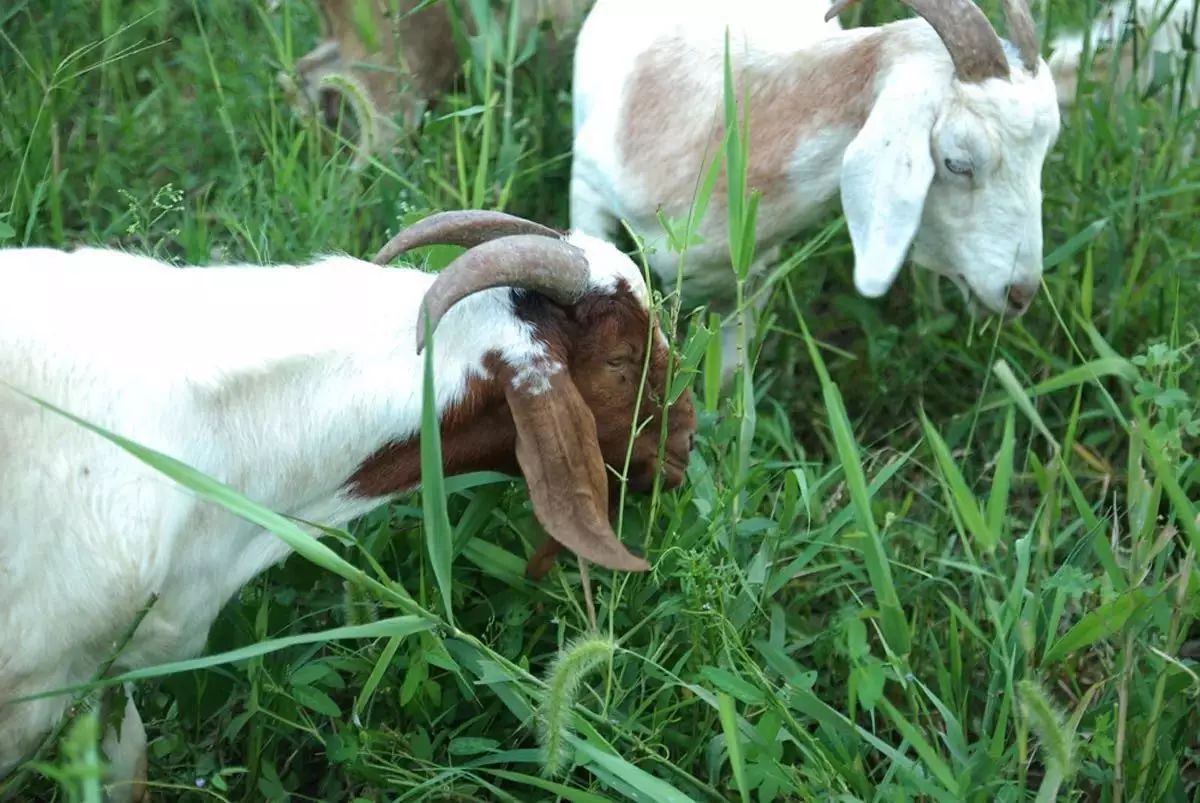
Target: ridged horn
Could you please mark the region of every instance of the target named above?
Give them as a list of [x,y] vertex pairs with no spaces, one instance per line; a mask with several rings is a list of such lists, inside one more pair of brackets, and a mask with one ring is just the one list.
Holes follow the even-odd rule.
[[1024,67],[1032,76],[1037,74],[1040,61],[1040,43],[1036,26],[1028,0],[1004,0],[1003,4],[1008,32],[1010,39],[1017,47]]
[[[1011,74],[1002,42],[982,10],[971,0],[900,0],[932,26],[939,36],[951,57],[958,79],[967,83],[979,82],[988,78],[1007,77]],[[855,4],[859,0],[837,0],[828,11],[825,20],[830,20]]]
[[537,234],[515,234],[482,242],[463,253],[441,272],[424,296],[417,324],[417,352],[423,351],[427,319],[432,332],[445,313],[461,300],[479,291],[497,287],[515,287],[537,292],[560,304],[569,305],[578,301],[586,291],[589,280],[588,262],[582,250],[560,239]]
[[398,232],[375,256],[372,261],[376,264],[386,264],[398,255],[412,249],[428,245],[442,244],[455,245],[470,248],[501,237],[516,235],[539,235],[545,237],[560,238],[559,232],[534,222],[506,213],[483,210],[456,210],[431,215]]

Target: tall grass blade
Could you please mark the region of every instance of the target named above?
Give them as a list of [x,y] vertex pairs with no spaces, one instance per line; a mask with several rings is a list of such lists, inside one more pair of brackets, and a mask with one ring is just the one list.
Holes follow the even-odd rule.
[[990,527],[979,507],[977,500],[967,485],[945,442],[922,411],[920,418],[926,438],[934,455],[943,480],[948,503],[952,505],[976,542],[986,552],[991,552],[995,547],[998,540],[998,532]]
[[346,561],[291,520],[249,499],[233,489],[174,458],[95,425],[48,402],[26,393],[6,383],[2,383],[16,393],[104,438],[202,498],[215,503],[244,519],[264,528],[281,538],[290,548],[315,564],[352,582],[361,583],[366,579],[366,574]]
[[402,638],[434,628],[434,622],[415,615],[405,615],[381,620],[367,624],[341,627],[259,642],[232,650],[180,661],[161,664],[134,670],[93,682],[55,689],[18,699],[31,700],[171,675],[235,663],[297,646],[355,639]]
[[1044,667],[1055,663],[1103,639],[1109,638],[1122,630],[1131,617],[1150,603],[1151,597],[1142,589],[1134,588],[1086,614],[1048,649],[1041,662]]
[[901,608],[891,572],[888,554],[876,525],[857,443],[839,390],[830,377],[814,340],[804,320],[800,318],[801,329],[822,388],[822,394],[839,458],[859,525],[865,534],[864,558],[881,613],[883,633],[890,649],[897,655],[905,656],[910,648],[911,640],[907,621]]
[[991,532],[999,538],[1003,532],[1003,526],[1009,503],[1009,494],[1012,481],[1015,446],[1015,413],[1010,406],[1006,413],[1004,429],[1000,449],[996,459],[992,485],[986,507],[987,525]]
[[740,735],[737,728],[737,715],[733,699],[726,693],[720,692],[717,696],[719,707],[719,716],[725,737],[726,745],[735,781],[743,803],[749,803],[750,799]]
[[444,613],[448,622],[453,626],[452,583],[451,567],[454,551],[454,535],[449,521],[440,436],[440,427],[436,401],[433,361],[434,348],[432,326],[426,317],[423,398],[420,446],[421,474],[421,491],[426,545],[442,600]]

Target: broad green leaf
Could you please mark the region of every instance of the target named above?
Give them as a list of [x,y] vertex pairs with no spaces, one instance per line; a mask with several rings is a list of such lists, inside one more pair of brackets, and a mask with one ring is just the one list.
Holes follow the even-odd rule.
[[297,703],[316,712],[332,718],[340,717],[341,711],[335,701],[326,693],[314,687],[300,684],[292,686],[292,694]]
[[1102,232],[1109,222],[1108,218],[1100,218],[1090,224],[1044,258],[1043,267],[1048,269],[1066,261],[1073,256]]
[[353,711],[357,717],[365,709],[392,661],[403,638],[393,636],[386,644],[355,700]]
[[1121,631],[1131,617],[1139,610],[1148,604],[1151,598],[1146,592],[1139,588],[1135,588],[1094,609],[1085,615],[1048,649],[1041,662],[1043,666],[1054,663],[1115,634]]
[[700,675],[720,691],[727,693],[744,703],[750,705],[761,705],[765,700],[765,695],[760,688],[724,669],[711,666],[705,666],[700,670]]
[[611,797],[596,794],[582,790],[573,788],[560,783],[536,776],[504,770],[484,768],[483,771],[512,782],[524,784],[549,792],[556,797],[571,803],[611,803]]
[[575,736],[568,737],[575,745],[579,752],[593,763],[603,768],[652,800],[658,803],[697,803],[692,798],[668,783],[650,774],[617,755],[605,751],[587,741]]

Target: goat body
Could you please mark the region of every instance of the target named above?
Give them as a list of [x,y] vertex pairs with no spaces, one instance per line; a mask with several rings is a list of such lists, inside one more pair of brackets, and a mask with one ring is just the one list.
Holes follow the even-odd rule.
[[[177,268],[140,256],[99,249],[63,251],[33,248],[0,251],[0,608],[0,778],[13,767],[64,712],[65,696],[12,704],[4,701],[90,680],[152,595],[159,597],[113,666],[120,671],[196,655],[222,605],[250,579],[289,553],[279,538],[190,493],[99,436],[29,400],[26,393],[186,463],[277,511],[337,527],[418,483],[423,361],[415,349],[419,304],[437,277],[419,270],[386,268],[335,255],[306,266]],[[593,490],[571,485],[581,463],[604,484],[603,458],[615,463],[629,437],[642,357],[649,347],[660,383],[667,344],[653,323],[643,280],[632,263],[607,243],[576,234],[565,239],[587,259],[586,286],[577,304],[563,308],[530,291],[499,287],[472,292],[445,313],[433,344],[446,473],[488,469],[527,474],[539,517],[555,537],[570,509],[547,517],[537,494],[559,494],[567,507]],[[536,406],[569,409],[577,417],[565,442],[578,451],[543,469],[556,456],[522,453],[522,442],[541,436],[542,421],[517,396]],[[666,485],[680,482],[694,422],[688,395],[675,407]],[[601,378],[594,372],[615,359],[629,363]],[[635,452],[656,446],[658,431],[635,442]],[[660,471],[651,455],[635,471]],[[611,389],[632,379],[632,394]]]
[[[757,271],[776,258],[777,246],[823,215],[840,192],[855,249],[855,284],[866,296],[879,296],[891,285],[911,243],[915,262],[952,278],[964,292],[994,312],[1010,315],[1023,313],[1039,285],[1042,259],[1040,169],[1060,125],[1053,84],[1043,64],[999,40],[979,14],[1001,66],[984,75],[958,76],[955,57],[926,20],[910,19],[878,27],[847,30],[823,18],[830,5],[822,0],[750,0],[741,2],[666,0],[598,0],[580,31],[575,59],[574,154],[571,184],[571,220],[574,228],[612,238],[621,219],[652,247],[651,268],[672,284],[679,259],[667,251],[657,215],[685,218],[707,167],[720,155],[725,126],[723,107],[724,36],[728,32],[737,101],[748,95],[749,131],[747,185],[760,192]],[[733,283],[729,265],[723,173],[684,263],[683,291],[687,300],[730,300]]]

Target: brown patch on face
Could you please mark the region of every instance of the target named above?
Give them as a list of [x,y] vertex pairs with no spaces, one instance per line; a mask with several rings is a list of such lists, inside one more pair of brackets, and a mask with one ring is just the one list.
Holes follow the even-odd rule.
[[[618,473],[625,465],[632,433],[634,437],[627,478],[630,490],[637,493],[649,492],[660,475],[664,488],[671,489],[682,484],[694,437],[696,419],[691,391],[686,389],[667,414],[667,431],[663,462],[658,459],[669,354],[667,345],[642,305],[623,284],[614,294],[591,294],[566,311],[529,296],[517,312],[532,322],[554,356],[568,363],[572,380],[595,419],[597,443],[604,462]],[[552,537],[539,546],[527,564],[526,576],[536,581],[550,571],[563,547]],[[608,473],[609,517],[614,519],[621,487],[612,471]],[[641,384],[650,325],[655,328],[644,390]],[[639,395],[638,419],[643,425],[635,433],[633,423]]]
[[[668,411],[664,461],[658,460],[669,349],[643,305],[622,285],[615,294],[592,294],[566,310],[534,293],[517,293],[517,314],[534,325],[538,338],[546,344],[549,359],[568,368],[549,377],[549,389],[523,398],[515,372],[493,351],[484,360],[488,377],[469,380],[464,399],[444,412],[441,425],[444,471],[449,474],[486,469],[527,476],[539,518],[550,531],[578,553],[580,546],[608,559],[606,565],[634,567],[635,561],[617,551],[619,546],[604,523],[605,506],[620,488],[603,463],[619,471],[624,467],[639,396],[638,418],[642,424],[633,441],[628,480],[632,492],[648,492],[661,474],[663,487],[674,488],[682,484],[695,431],[695,413],[690,390],[686,390]],[[366,460],[348,481],[349,492],[360,497],[382,497],[413,488],[420,480],[419,436],[385,446]],[[535,579],[549,571],[562,544],[554,539],[541,546],[528,563],[527,574]],[[558,446],[589,429],[593,419],[596,433],[572,445],[555,465],[544,458]],[[649,327],[654,331],[644,392],[641,383]],[[586,518],[593,521],[584,529],[579,523]]]
[[[687,211],[705,170],[717,156],[724,132],[723,94],[720,90],[722,64],[713,62],[710,73],[697,74],[692,59],[680,57],[688,51],[684,41],[664,38],[640,54],[628,82],[618,130],[623,165],[628,176],[635,176],[654,206],[673,216]],[[735,67],[735,88],[740,106],[745,88],[749,86],[750,129],[748,187],[762,192],[764,206],[785,194],[791,177],[790,164],[801,137],[831,126],[863,126],[874,99],[873,86],[880,59],[882,36],[871,33],[844,47],[814,49],[777,59],[771,66]],[[722,167],[712,205],[724,207],[727,181]],[[697,109],[696,98],[704,98],[712,107]]]
[[642,383],[651,320],[646,310],[624,285],[615,294],[587,296],[573,308],[576,329],[569,366],[577,388],[596,418],[598,442],[606,463],[620,471],[625,465],[636,407],[641,428],[635,433],[627,478],[630,489],[637,493],[649,492],[657,475],[661,472],[666,489],[678,487],[683,480],[695,429],[695,413],[690,390],[686,390],[667,413],[667,435],[662,464],[658,458],[669,354],[655,322],[644,389]]
[[[476,377],[469,380],[463,399],[445,412],[440,425],[444,470],[447,475],[484,470],[491,470],[515,475],[519,473],[514,453],[516,430],[502,389],[494,379],[504,367],[498,353],[490,352],[483,361],[489,378]],[[367,498],[387,496],[414,488],[420,480],[420,444],[419,435],[387,445],[366,459],[348,481],[349,493]]]

